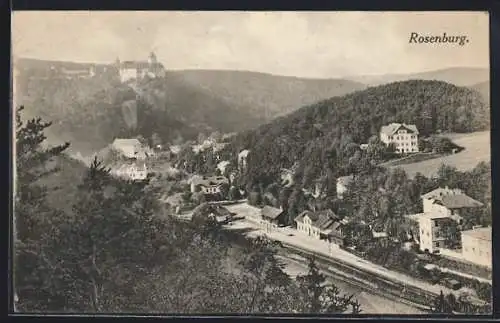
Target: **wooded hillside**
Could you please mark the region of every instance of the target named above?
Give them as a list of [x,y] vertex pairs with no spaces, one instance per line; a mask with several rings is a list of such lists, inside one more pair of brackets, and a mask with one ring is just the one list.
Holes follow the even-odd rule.
[[61,72],[55,72],[49,68],[54,66],[60,69],[88,69],[92,65],[74,63],[31,60],[19,60],[16,67],[19,71],[16,81],[16,105],[25,105],[27,116],[40,116],[55,123],[47,133],[50,143],[59,144],[62,137],[72,142],[71,151],[89,155],[105,147],[117,136],[141,135],[148,139],[155,131],[164,141],[195,139],[200,131],[208,134],[214,131],[231,132],[252,129],[271,120],[276,116],[285,114],[316,101],[364,88],[360,83],[338,79],[319,80],[277,76],[267,74],[241,71],[168,71],[164,78],[144,81],[133,89],[119,82],[113,73],[86,78],[69,78]]
[[446,132],[471,132],[489,128],[489,109],[479,93],[463,87],[458,87],[444,82],[434,81],[405,81],[374,87],[339,97],[332,98],[301,109],[287,116],[278,119],[255,130],[242,133],[234,138],[228,153],[233,156],[243,149],[251,149],[246,184],[252,185],[276,177],[283,168],[290,168],[297,163],[300,168],[313,167],[316,175],[320,176],[330,171],[334,171],[341,175],[348,172],[348,164],[357,164],[351,158],[360,153],[359,144],[368,142],[371,137],[377,137],[381,126],[393,122],[416,124],[422,137],[439,131]]

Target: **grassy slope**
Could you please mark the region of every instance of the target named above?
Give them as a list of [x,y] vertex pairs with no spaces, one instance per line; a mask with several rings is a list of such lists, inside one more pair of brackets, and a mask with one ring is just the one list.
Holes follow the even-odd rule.
[[446,136],[453,140],[458,145],[465,148],[462,152],[459,153],[425,161],[398,166],[397,167],[404,169],[410,177],[414,176],[418,172],[419,172],[426,176],[431,176],[435,174],[442,163],[456,167],[460,170],[469,170],[475,167],[480,161],[490,162],[491,158],[490,151],[490,132],[487,131],[464,134],[451,134]]

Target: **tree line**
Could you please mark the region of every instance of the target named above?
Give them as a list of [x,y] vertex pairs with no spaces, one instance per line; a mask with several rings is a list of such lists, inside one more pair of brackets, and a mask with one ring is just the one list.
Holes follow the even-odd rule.
[[[416,124],[422,138],[441,132],[468,132],[489,129],[489,109],[477,92],[440,81],[415,80],[393,83],[370,88],[340,97],[335,97],[300,109],[293,113],[275,120],[254,130],[243,132],[235,136],[222,159],[237,155],[243,149],[250,149],[247,175],[244,180],[244,185],[251,186],[262,184],[266,187],[272,179],[278,177],[282,169],[290,169],[296,164],[303,168],[312,164],[317,175],[327,176],[331,171],[336,177],[346,175],[354,165],[358,165],[363,162],[370,162],[375,158],[362,159],[359,145],[370,141],[372,137],[378,137],[382,126],[394,122]],[[438,147],[443,143],[437,142],[433,143]]]
[[87,169],[83,178],[77,185],[77,191],[68,210],[56,209],[46,201],[49,194],[65,194],[63,186],[60,191],[52,192],[40,180],[57,174],[58,168],[51,168],[51,160],[63,157],[70,143],[46,149],[44,131],[52,124],[39,118],[24,121],[21,116],[22,107],[16,110],[16,169],[13,279],[17,312],[64,312],[97,313],[135,312],[145,313],[360,313],[360,306],[351,295],[345,295],[333,285],[327,283],[312,260],[308,273],[295,279],[289,277],[276,257],[276,245],[264,238],[249,241],[248,248],[229,271],[227,265],[235,260],[229,256],[230,245],[220,228],[209,224],[202,226],[178,222],[159,206],[157,187],[149,184],[149,180],[135,182],[120,180],[111,176],[108,169],[96,157]]

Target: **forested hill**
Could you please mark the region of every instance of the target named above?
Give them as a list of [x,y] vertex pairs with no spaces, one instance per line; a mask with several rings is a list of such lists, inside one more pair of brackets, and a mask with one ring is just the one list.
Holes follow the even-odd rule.
[[490,101],[490,82],[488,81],[485,82],[483,82],[472,85],[471,88],[479,92],[483,97],[488,104]]
[[459,67],[454,67],[452,68],[448,68],[436,70],[417,73],[403,74],[393,74],[373,75],[357,76],[349,78],[355,81],[374,86],[377,85],[386,84],[392,82],[403,81],[415,79],[422,80],[434,80],[447,82],[459,86],[468,86],[489,80],[489,68]]
[[[40,116],[54,122],[46,134],[53,145],[61,143],[59,138],[64,138],[72,142],[70,150],[87,156],[105,147],[116,137],[141,135],[147,139],[156,132],[165,143],[178,139],[195,139],[200,132],[209,133],[213,131],[234,132],[254,128],[271,120],[275,117],[294,111],[304,105],[337,95],[341,95],[366,87],[360,83],[344,80],[319,80],[277,76],[267,74],[241,71],[198,70],[194,71],[167,71],[166,77],[143,82],[138,88],[139,96],[133,89],[119,82],[116,70],[110,65],[100,65],[20,59],[16,61],[16,105],[25,105],[25,115],[30,116]],[[96,67],[96,75],[92,77],[72,77],[68,71],[88,71],[92,66]]]
[[233,154],[243,149],[250,149],[248,179],[251,184],[263,178],[274,178],[281,168],[290,168],[296,161],[301,165],[314,165],[315,160],[320,172],[326,168],[328,156],[340,156],[346,151],[345,157],[354,155],[356,144],[366,143],[372,135],[378,135],[381,126],[393,122],[415,123],[423,136],[440,130],[444,132],[470,132],[489,128],[489,109],[479,93],[464,87],[459,87],[443,82],[435,81],[412,80],[373,87],[340,97],[335,97],[301,109],[287,116],[280,118],[253,131],[249,131],[236,136],[229,149]]
[[217,98],[235,108],[246,109],[256,116],[260,116],[269,121],[277,116],[288,114],[303,106],[335,96],[343,95],[358,90],[366,88],[364,84],[344,79],[314,79],[275,75],[257,72],[245,71],[217,70],[181,70],[181,71],[168,71],[168,77],[178,83],[187,84]]

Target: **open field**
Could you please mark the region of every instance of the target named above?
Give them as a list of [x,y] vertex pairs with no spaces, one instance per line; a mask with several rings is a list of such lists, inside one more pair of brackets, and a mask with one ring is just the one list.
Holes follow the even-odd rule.
[[465,134],[447,134],[445,135],[458,145],[465,148],[464,150],[458,153],[424,161],[396,166],[405,170],[410,178],[419,172],[428,177],[430,177],[436,174],[442,163],[458,168],[458,170],[464,171],[472,169],[480,162],[490,162],[491,158],[490,147],[490,131],[484,131]]

